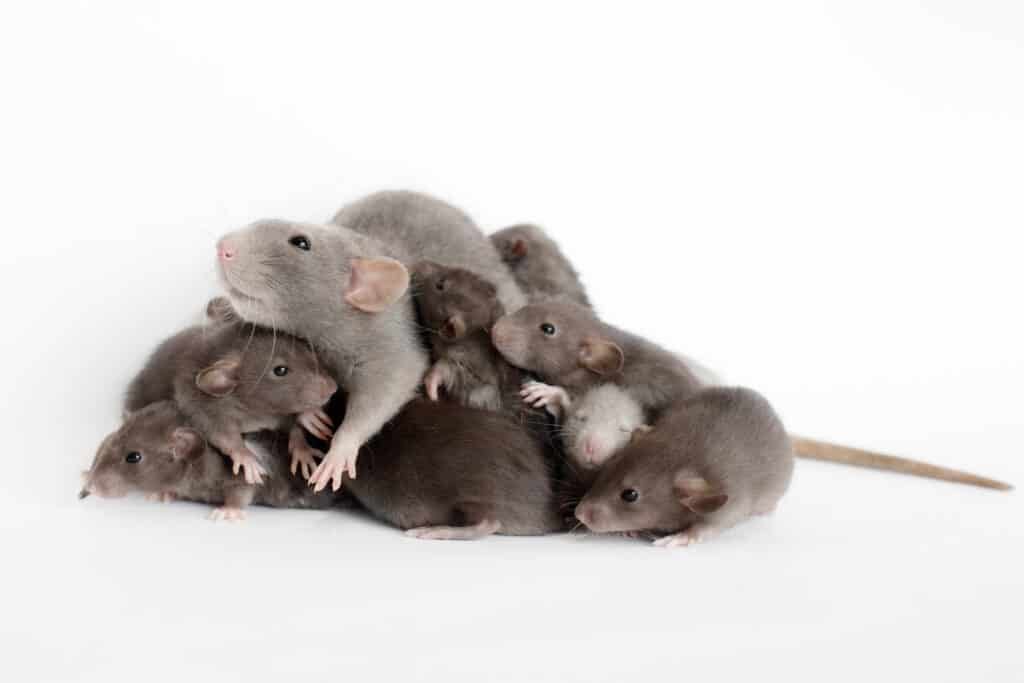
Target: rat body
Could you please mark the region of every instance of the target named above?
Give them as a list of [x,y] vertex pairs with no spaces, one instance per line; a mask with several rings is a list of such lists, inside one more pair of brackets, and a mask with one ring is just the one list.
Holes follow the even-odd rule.
[[496,286],[498,299],[508,312],[516,310],[526,303],[526,297],[490,241],[466,213],[447,203],[429,196],[409,191],[382,191],[348,204],[333,217],[332,223],[372,238],[388,246],[392,255],[409,267],[419,260],[430,260],[452,267],[463,268],[486,278]]
[[562,529],[548,454],[542,442],[514,419],[501,413],[465,407],[452,403],[414,399],[363,449],[360,477],[346,481],[345,488],[374,515],[422,539],[471,540],[494,533],[512,535],[539,535]]
[[108,436],[100,446],[90,470],[85,473],[81,498],[91,494],[112,498],[138,492],[161,501],[178,499],[218,505],[211,515],[212,519],[242,519],[249,503],[276,507],[325,508],[336,504],[336,495],[329,493],[314,494],[302,480],[289,474],[284,438],[278,434],[266,432],[246,436],[247,446],[266,473],[262,485],[251,484],[232,474],[230,462],[207,442],[173,401],[160,401],[130,414],[119,429]]
[[492,340],[499,352],[513,365],[537,374],[546,382],[564,389],[573,397],[600,384],[615,383],[637,401],[643,410],[657,412],[671,402],[687,398],[703,387],[702,383],[678,355],[642,338],[602,322],[590,309],[571,303],[550,301],[527,306],[498,320],[492,329]]
[[491,343],[490,328],[504,313],[504,308],[497,298],[496,286],[467,269],[444,266],[432,261],[420,261],[412,267],[413,291],[420,322],[425,329],[433,363],[424,380],[427,396],[433,400],[438,400],[441,388],[450,399],[467,406],[493,410],[517,410],[522,406],[517,394],[525,374],[508,364]]
[[549,300],[561,300],[568,301],[590,308],[591,304],[577,272],[556,242],[541,227],[531,224],[518,224],[493,233],[490,238],[502,259],[507,264],[519,286],[531,303]]
[[784,427],[769,403],[754,391],[743,388],[708,388],[666,409],[650,431],[624,447],[603,469],[576,509],[576,518],[595,532],[650,532],[666,534],[655,543],[664,546],[689,545],[730,527],[752,515],[771,513],[789,486],[793,468],[793,449]]
[[321,369],[318,359],[305,342],[294,337],[248,324],[225,324],[204,333],[187,345],[172,344],[177,355],[163,359],[174,366],[173,395],[175,401],[190,423],[216,448],[230,457],[237,468],[245,469],[247,483],[259,483],[263,466],[243,442],[242,434],[267,429],[289,431],[294,458],[308,470],[314,462],[316,453],[309,448],[294,416],[300,413],[318,411],[337,389],[336,382]]

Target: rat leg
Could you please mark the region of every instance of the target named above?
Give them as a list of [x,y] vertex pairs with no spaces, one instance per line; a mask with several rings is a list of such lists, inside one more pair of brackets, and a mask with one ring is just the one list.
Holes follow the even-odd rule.
[[720,530],[718,526],[705,521],[700,521],[692,523],[691,526],[684,530],[675,534],[664,536],[655,540],[652,544],[659,547],[680,547],[697,544],[708,539]]
[[262,484],[262,477],[266,474],[266,470],[260,463],[257,457],[244,443],[241,433],[233,432],[229,434],[218,433],[208,437],[211,444],[230,458],[233,464],[232,473],[238,475],[242,471],[246,484],[257,485]]
[[317,410],[304,412],[298,415],[296,419],[298,423],[310,433],[320,439],[325,441],[329,441],[333,434],[333,424],[330,418],[322,408]]
[[323,490],[330,481],[334,492],[340,489],[343,476],[356,477],[356,463],[360,447],[370,438],[414,396],[424,372],[425,359],[417,349],[396,364],[394,358],[371,359],[355,366],[347,386],[349,397],[344,420],[333,438],[327,455],[314,472],[309,482],[316,492]]
[[441,359],[434,363],[424,377],[423,380],[427,396],[433,401],[439,400],[439,389],[443,388],[447,390],[452,384],[454,380],[454,367],[449,361]]
[[146,500],[153,502],[163,503],[175,501],[178,495],[171,491],[162,491],[160,492],[155,492],[146,494]]
[[528,381],[523,384],[520,395],[525,403],[538,407],[544,407],[555,419],[560,419],[564,413],[571,405],[571,400],[568,394],[562,387],[549,385],[538,381]]
[[242,521],[246,519],[245,508],[252,502],[255,491],[252,486],[237,486],[227,489],[223,506],[211,510],[209,517],[210,521]]
[[289,451],[291,455],[290,473],[294,475],[301,469],[301,476],[308,481],[317,465],[317,460],[323,457],[323,453],[311,447],[308,443],[300,426],[296,423],[292,427],[289,433]]
[[501,522],[494,520],[484,520],[474,525],[468,526],[427,526],[410,529],[404,533],[409,536],[421,539],[434,540],[476,540],[497,533],[501,528]]

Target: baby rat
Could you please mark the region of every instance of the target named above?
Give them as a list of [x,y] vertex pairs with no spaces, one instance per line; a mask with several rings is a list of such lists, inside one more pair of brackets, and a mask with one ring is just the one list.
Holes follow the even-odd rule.
[[544,406],[561,424],[559,431],[571,469],[583,483],[589,483],[598,469],[638,434],[651,430],[646,423],[644,412],[638,402],[620,387],[613,384],[601,384],[584,392],[574,402],[563,389],[536,382],[528,382],[523,385],[522,395],[525,401],[536,406]]
[[173,385],[178,359],[186,354],[192,349],[202,344],[205,337],[211,330],[213,326],[223,323],[232,323],[238,320],[229,302],[221,296],[210,300],[206,308],[207,325],[197,325],[186,328],[163,342],[149,355],[143,367],[128,385],[123,402],[123,413],[128,414],[155,402],[173,398]]
[[555,241],[540,227],[532,224],[519,224],[493,233],[490,238],[518,284],[530,302],[549,300],[565,300],[590,308],[591,304],[577,272]]
[[232,474],[230,465],[223,455],[212,448],[172,401],[160,401],[129,414],[122,426],[103,441],[89,470],[85,474],[80,499],[92,494],[109,498],[140,492],[160,501],[179,499],[219,505],[211,514],[212,519],[244,519],[244,508],[252,503],[276,507],[327,508],[336,502],[333,493],[313,494],[301,480],[289,475],[285,448],[279,435],[271,432],[247,435],[247,447],[267,475],[261,487],[247,482]]
[[305,342],[289,335],[244,324],[222,326],[207,333],[200,343],[179,350],[181,354],[175,358],[174,399],[192,426],[207,438],[213,446],[232,458],[236,471],[243,468],[247,483],[259,483],[262,472],[261,463],[243,442],[242,434],[263,429],[288,429],[291,434],[290,441],[296,466],[301,463],[306,471],[311,469],[316,454],[307,444],[304,436],[292,416],[321,409],[338,386],[320,367],[318,359]]
[[652,430],[631,442],[607,463],[575,510],[576,518],[594,532],[652,532],[664,535],[654,544],[669,547],[696,543],[755,514],[771,513],[788,487],[793,469],[792,447],[783,425],[768,402],[750,389],[711,387],[666,409]]
[[530,305],[499,319],[492,329],[492,339],[496,348],[512,365],[537,374],[548,383],[564,388],[572,396],[599,384],[614,383],[636,400],[644,410],[658,411],[670,402],[691,396],[703,386],[679,356],[648,341],[600,321],[592,311],[577,304],[550,301]]
[[526,428],[502,413],[465,407],[454,403],[414,399],[363,449],[360,477],[345,482],[345,488],[374,515],[422,539],[470,540],[493,534],[540,535],[564,528],[557,510],[557,501],[545,448]]
[[508,364],[495,349],[490,340],[490,328],[505,312],[497,298],[495,286],[476,274],[461,268],[446,267],[431,261],[420,261],[411,268],[413,291],[421,325],[427,330],[433,364],[424,379],[427,396],[436,401],[442,388],[450,398],[466,406],[495,410],[516,408],[519,402],[515,394],[523,378],[522,373]]

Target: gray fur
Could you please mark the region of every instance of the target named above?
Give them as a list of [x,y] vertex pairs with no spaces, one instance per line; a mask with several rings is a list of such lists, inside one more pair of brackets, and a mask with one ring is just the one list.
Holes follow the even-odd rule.
[[530,303],[552,300],[572,302],[590,308],[591,304],[579,275],[559,246],[541,227],[531,224],[518,224],[494,233],[489,237]]
[[[651,431],[635,439],[607,463],[578,507],[576,516],[597,532],[651,531],[672,533],[693,526],[695,534],[723,530],[752,515],[771,512],[788,487],[793,469],[792,445],[778,416],[764,398],[748,388],[708,388],[666,410]],[[680,481],[702,480],[708,485],[703,497],[727,496],[723,505],[707,513],[697,513],[680,502],[685,497],[680,490]],[[639,493],[636,502],[625,502],[621,493],[629,488]]]
[[498,297],[507,311],[514,311],[526,303],[526,297],[486,236],[466,213],[447,203],[429,196],[409,191],[382,191],[348,204],[335,215],[331,222],[389,245],[393,257],[410,266],[419,260],[430,260],[449,266],[467,269],[492,281],[498,289]]

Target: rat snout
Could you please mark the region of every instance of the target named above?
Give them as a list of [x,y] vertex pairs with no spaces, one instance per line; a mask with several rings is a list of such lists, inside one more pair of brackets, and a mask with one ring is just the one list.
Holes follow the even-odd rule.
[[238,252],[236,244],[228,238],[223,238],[217,242],[217,250],[218,258],[222,261],[228,261],[234,259]]
[[586,502],[582,502],[577,505],[574,511],[575,517],[582,523],[590,529],[595,520],[594,519],[596,511],[594,506]]
[[323,401],[325,404],[337,390],[338,387],[336,382],[332,378],[325,375],[320,377],[317,386]]

